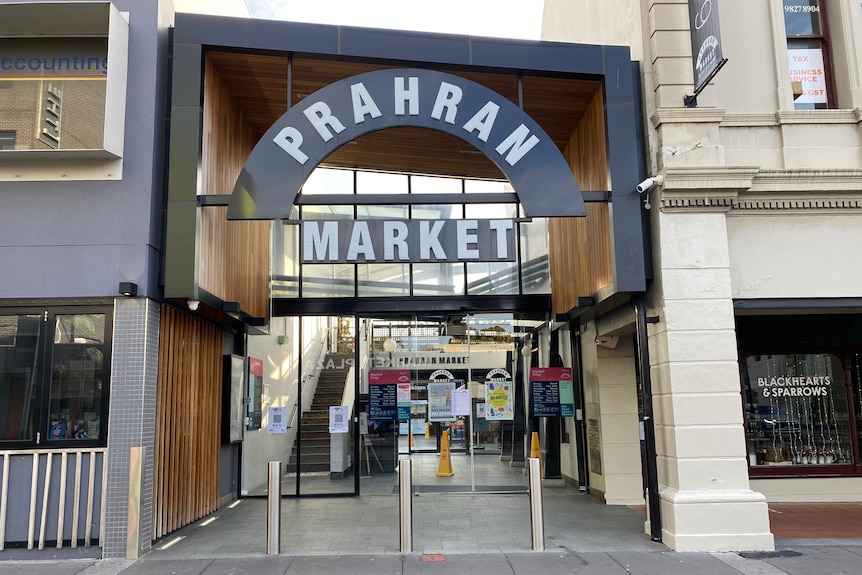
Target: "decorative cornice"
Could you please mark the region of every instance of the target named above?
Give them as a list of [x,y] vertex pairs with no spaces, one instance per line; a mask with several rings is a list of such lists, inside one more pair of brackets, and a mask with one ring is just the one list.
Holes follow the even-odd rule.
[[726,112],[726,109],[720,108],[660,108],[653,113],[651,119],[652,125],[656,128],[666,123],[720,123]]
[[720,127],[773,127],[785,124],[854,124],[862,122],[862,108],[830,110],[790,110],[771,113],[725,113],[720,123]]
[[665,171],[660,203],[662,211],[677,209],[695,209],[695,211],[728,211],[735,206],[739,193],[750,188],[759,168],[752,166],[713,166],[711,167],[685,167],[669,168]]
[[862,191],[862,169],[826,169],[805,168],[789,170],[760,170],[754,180],[749,192],[794,192],[809,193],[813,192]]
[[761,170],[755,167],[720,167],[705,167],[671,168],[665,172],[659,202],[662,211],[688,211],[693,212],[771,210],[857,211],[862,208],[862,169],[825,169]]
[[828,110],[781,110],[776,113],[779,124],[852,124],[860,121],[860,115],[857,109],[832,109]]
[[742,113],[738,114],[727,113],[724,117],[721,123],[720,127],[774,127],[779,125],[779,119],[775,113],[747,114]]

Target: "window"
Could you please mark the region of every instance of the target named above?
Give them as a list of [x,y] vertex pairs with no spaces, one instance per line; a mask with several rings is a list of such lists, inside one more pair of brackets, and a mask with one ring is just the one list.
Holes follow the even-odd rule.
[[825,8],[825,3],[821,0],[784,0],[784,16],[787,41],[788,59],[794,98],[794,108],[799,109],[824,109],[834,107],[834,98],[832,93],[831,64]]
[[0,130],[0,150],[14,150],[16,141],[16,132],[11,130]]
[[27,310],[16,313],[3,312],[0,316],[0,445],[30,447],[34,445],[67,447],[71,444],[105,445],[108,392],[108,367],[110,363],[110,310],[74,310],[66,308],[51,310]]
[[843,368],[838,357],[831,354],[771,354],[749,356],[745,362],[745,403],[747,414],[748,448],[750,464],[754,466],[825,466],[848,465],[853,463],[852,439]]

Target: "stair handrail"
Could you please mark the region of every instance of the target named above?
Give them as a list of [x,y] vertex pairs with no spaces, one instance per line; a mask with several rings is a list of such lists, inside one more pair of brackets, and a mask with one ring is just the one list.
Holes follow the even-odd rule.
[[[314,356],[313,361],[303,362],[303,373],[300,380],[299,395],[306,400],[310,395],[306,393],[306,384],[310,381],[314,381],[316,388],[316,383],[323,365],[320,357],[324,356],[327,348],[328,328],[321,328],[303,352],[303,358],[307,357],[313,354],[313,347],[317,345],[317,352]],[[288,423],[288,428],[292,428],[295,424],[298,412],[304,408],[299,402],[295,402]],[[313,398],[313,392],[309,397]]]

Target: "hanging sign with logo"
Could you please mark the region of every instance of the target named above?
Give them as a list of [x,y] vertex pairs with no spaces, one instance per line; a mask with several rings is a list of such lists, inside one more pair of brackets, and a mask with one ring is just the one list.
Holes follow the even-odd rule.
[[571,367],[547,367],[545,368],[530,368],[530,417],[574,417],[573,371]]
[[694,89],[695,95],[701,92],[725,63],[722,51],[718,7],[718,0],[689,0],[690,29],[694,75]]

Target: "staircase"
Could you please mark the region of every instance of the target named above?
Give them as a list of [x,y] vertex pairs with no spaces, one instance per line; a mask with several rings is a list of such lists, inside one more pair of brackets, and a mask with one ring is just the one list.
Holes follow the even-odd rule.
[[320,373],[316,390],[310,410],[302,413],[300,433],[290,455],[286,468],[287,473],[297,473],[297,449],[301,445],[302,454],[299,473],[328,473],[330,469],[329,407],[333,405],[341,405],[346,378],[350,368],[347,361],[355,356],[351,353],[331,353],[325,357],[323,367]]

